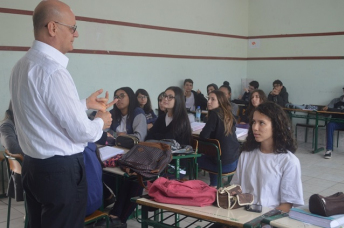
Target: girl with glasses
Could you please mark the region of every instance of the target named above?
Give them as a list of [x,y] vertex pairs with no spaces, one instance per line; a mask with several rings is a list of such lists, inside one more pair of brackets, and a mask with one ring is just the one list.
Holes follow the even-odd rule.
[[137,98],[137,99],[139,106],[140,107],[144,110],[146,118],[148,130],[152,127],[157,118],[157,117],[152,109],[151,104],[151,102],[147,91],[143,89],[138,89],[135,94],[135,95]]
[[166,113],[159,114],[158,118],[153,126],[150,130],[147,135],[146,140],[151,139],[159,140],[164,139],[175,139],[179,144],[184,145],[190,145],[191,139],[191,128],[185,106],[184,94],[182,90],[178,87],[173,86],[166,89],[163,95],[161,96],[162,100],[162,107],[166,109]]
[[[219,90],[215,90],[210,92],[208,96],[208,119],[204,127],[200,133],[200,138],[210,139],[217,139],[220,143],[222,154],[221,153],[222,169],[223,173],[233,172],[236,169],[239,155],[239,143],[236,136],[235,130],[236,130],[234,117],[231,111],[231,107],[229,102],[227,98],[224,93]],[[216,158],[211,157],[206,155],[202,155],[198,160],[199,168],[205,168],[212,171],[217,172],[217,163]],[[210,181],[210,186],[216,187],[218,178],[216,174],[209,173]]]

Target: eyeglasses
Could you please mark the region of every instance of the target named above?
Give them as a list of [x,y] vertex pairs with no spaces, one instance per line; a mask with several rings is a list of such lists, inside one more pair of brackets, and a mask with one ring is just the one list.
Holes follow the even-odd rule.
[[164,94],[162,95],[163,99],[168,99],[166,100],[170,101],[175,98],[175,97],[171,95]]
[[126,96],[124,93],[120,93],[122,94],[116,95],[115,94],[114,99],[118,99],[121,100]]
[[149,96],[141,95],[143,96],[139,96],[136,98],[141,99],[147,99],[148,97]]
[[[57,21],[53,21],[56,23],[70,28],[71,30],[72,28],[72,33],[73,35],[76,31],[77,27],[77,25],[71,26],[73,25],[68,25]],[[45,27],[49,26],[47,25],[49,24],[45,25]]]

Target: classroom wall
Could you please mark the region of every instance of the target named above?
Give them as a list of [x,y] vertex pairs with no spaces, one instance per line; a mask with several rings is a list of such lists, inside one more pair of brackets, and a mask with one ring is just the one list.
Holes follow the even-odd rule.
[[260,48],[248,48],[248,57],[255,60],[248,60],[247,71],[247,77],[257,79],[262,86],[261,87],[266,93],[272,90],[272,82],[276,79],[280,79],[286,87],[289,93],[290,101],[296,104],[328,104],[330,100],[343,94],[342,89],[344,85],[343,74],[344,76],[344,66],[343,62],[344,56],[344,15],[341,10],[344,9],[344,1],[338,0],[325,1],[323,0],[305,0],[301,1],[295,0],[282,1],[268,0],[261,0],[259,1],[249,0],[249,37],[257,37],[267,36],[267,38],[257,38],[260,44]]
[[[234,88],[240,88],[241,78],[245,78],[247,74],[247,62],[239,58],[247,58],[247,40],[222,36],[228,34],[240,36],[248,36],[248,1],[225,0],[213,1],[204,0],[176,1],[171,2],[153,0],[141,1],[137,0],[131,1],[107,0],[99,2],[89,0],[79,1],[64,1],[69,4],[77,17],[77,21],[79,36],[74,43],[74,52],[67,54],[70,59],[68,68],[76,84],[80,97],[84,98],[97,89],[102,88],[113,94],[114,90],[122,86],[130,86],[135,90],[139,88],[144,88],[148,90],[153,101],[153,106],[157,107],[156,96],[170,85],[181,86],[184,78],[192,78],[194,82],[194,90],[200,89],[204,93],[208,84],[213,83],[222,84],[223,80],[228,80]],[[0,104],[0,119],[7,108],[10,99],[8,85],[11,69],[18,59],[25,54],[25,51],[5,51],[4,49],[18,49],[18,47],[30,47],[33,42],[31,13],[39,1],[35,0],[20,1],[2,0],[0,4],[0,20],[8,23],[1,23],[0,56],[1,78],[0,93],[2,97]],[[242,92],[233,89],[233,95],[237,96]],[[232,57],[240,60],[228,60]],[[8,9],[15,9],[9,13]]]

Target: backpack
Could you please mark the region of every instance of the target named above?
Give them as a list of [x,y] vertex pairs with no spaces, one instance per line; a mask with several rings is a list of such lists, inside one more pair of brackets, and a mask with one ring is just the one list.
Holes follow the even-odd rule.
[[147,142],[140,142],[125,154],[124,154],[120,160],[118,160],[118,165],[126,172],[130,175],[135,175],[135,173],[144,177],[148,178],[157,177],[166,167],[170,163],[172,159],[172,154],[170,146],[166,144],[161,143]]

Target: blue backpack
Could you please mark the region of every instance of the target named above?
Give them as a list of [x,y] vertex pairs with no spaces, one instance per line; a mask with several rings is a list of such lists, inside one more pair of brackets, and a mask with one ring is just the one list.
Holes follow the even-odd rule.
[[85,147],[84,154],[84,159],[86,174],[87,184],[88,190],[87,201],[86,216],[88,216],[101,207],[103,198],[103,194],[102,173],[102,168],[100,162],[97,157],[96,152],[96,148],[97,148],[95,143],[88,143],[87,147]]

